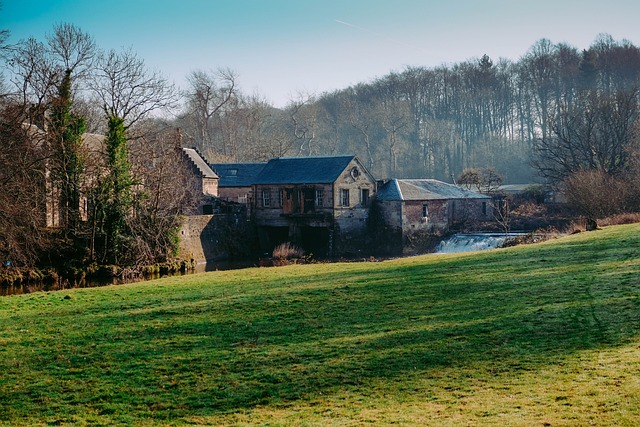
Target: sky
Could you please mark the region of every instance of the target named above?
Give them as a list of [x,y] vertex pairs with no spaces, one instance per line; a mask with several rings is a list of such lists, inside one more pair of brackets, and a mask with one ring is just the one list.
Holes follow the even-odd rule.
[[43,41],[56,24],[72,23],[93,37],[102,49],[132,49],[152,69],[161,71],[169,80],[186,89],[186,77],[193,70],[214,71],[221,68],[234,70],[243,93],[259,95],[275,106],[282,107],[301,96],[316,95],[371,81],[410,66],[435,67],[489,55],[495,61],[501,57],[517,61],[537,41],[545,37],[555,43],[567,43],[579,49],[587,49],[599,34],[607,33],[617,40],[625,39],[640,46],[640,0],[419,0],[14,0],[0,0],[0,28],[11,31],[9,43],[30,37]]

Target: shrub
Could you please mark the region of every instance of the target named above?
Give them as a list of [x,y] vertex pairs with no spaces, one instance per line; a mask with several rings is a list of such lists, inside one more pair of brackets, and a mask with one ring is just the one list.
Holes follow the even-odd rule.
[[599,221],[600,225],[606,226],[611,225],[620,225],[627,224],[640,223],[640,213],[620,213],[603,219]]
[[300,248],[289,242],[285,242],[275,247],[272,253],[272,257],[275,259],[279,259],[283,260],[285,259],[304,258],[304,250]]

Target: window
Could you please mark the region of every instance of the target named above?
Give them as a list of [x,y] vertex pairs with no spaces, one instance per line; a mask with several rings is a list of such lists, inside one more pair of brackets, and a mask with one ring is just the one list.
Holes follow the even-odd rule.
[[427,204],[423,204],[422,209],[422,214],[423,218],[428,218],[429,214],[428,210],[428,206]]
[[315,203],[316,207],[322,207],[323,205],[323,190],[321,189],[316,189],[315,192]]
[[369,202],[369,189],[361,189],[361,202],[362,206],[368,206]]
[[350,204],[350,194],[349,189],[342,189],[341,192],[341,205],[344,206],[349,206]]
[[487,204],[486,202],[482,202],[482,213],[485,217],[487,214]]
[[283,207],[283,195],[284,191],[282,189],[280,190],[279,191],[279,206],[282,207]]
[[233,177],[237,176],[238,169],[229,169],[229,176]]
[[240,203],[247,204],[248,200],[248,195],[246,194],[242,195],[238,195],[238,203]]
[[268,207],[271,205],[271,201],[270,192],[267,190],[262,190],[262,206],[264,207]]

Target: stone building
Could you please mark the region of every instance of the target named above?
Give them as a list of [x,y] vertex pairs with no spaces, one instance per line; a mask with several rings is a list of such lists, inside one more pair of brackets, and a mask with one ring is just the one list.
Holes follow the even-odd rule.
[[355,156],[340,156],[292,158],[278,158],[270,160],[255,179],[253,186],[253,219],[257,227],[261,245],[265,252],[269,252],[277,245],[284,242],[291,242],[300,246],[307,252],[322,257],[329,257],[350,253],[357,253],[362,247],[361,240],[367,237],[367,222],[371,203],[376,193],[376,182],[367,170]]
[[[82,135],[81,153],[84,157],[86,178],[81,183],[78,206],[69,207],[77,212],[77,218],[81,221],[87,221],[89,214],[89,200],[87,196],[90,188],[101,174],[104,167],[105,135],[86,133]],[[65,209],[62,205],[62,199],[61,188],[55,181],[52,176],[51,164],[48,159],[44,162],[45,168],[43,172],[45,190],[44,195],[44,207],[43,211],[44,221],[44,225],[49,228],[57,228],[62,227],[65,222]],[[44,132],[34,138],[34,141],[39,144],[44,144]]]
[[492,205],[490,196],[464,189],[458,186],[431,179],[392,179],[379,188],[377,196],[377,211],[380,234],[387,252],[408,254],[423,251],[438,237],[447,233],[454,229],[481,223],[492,219]]

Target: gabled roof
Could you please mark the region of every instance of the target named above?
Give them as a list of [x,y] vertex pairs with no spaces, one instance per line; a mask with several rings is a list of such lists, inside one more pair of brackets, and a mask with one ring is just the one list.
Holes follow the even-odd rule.
[[254,183],[256,178],[264,168],[267,163],[263,162],[264,163],[226,163],[212,164],[210,165],[220,178],[219,183],[219,187],[249,187]]
[[190,148],[183,148],[183,150],[186,155],[196,167],[200,172],[204,178],[219,178],[217,174],[211,169],[207,163],[199,153],[196,149]]
[[462,199],[467,199],[471,198],[478,199],[490,199],[489,196],[464,189],[455,185],[432,179],[392,179],[381,187],[378,191],[377,196],[379,200],[394,201],[408,201]]
[[270,160],[265,166],[261,173],[256,177],[255,184],[265,185],[282,184],[297,184],[332,183],[336,181],[349,164],[356,157],[352,155],[346,156],[309,157],[291,158],[278,158]]
[[[106,138],[106,135],[102,134],[88,133],[83,133],[81,136],[82,142],[87,149],[91,151],[98,152],[103,151]],[[33,140],[38,143],[42,143],[47,136],[47,132],[34,124],[23,123],[22,126]]]

